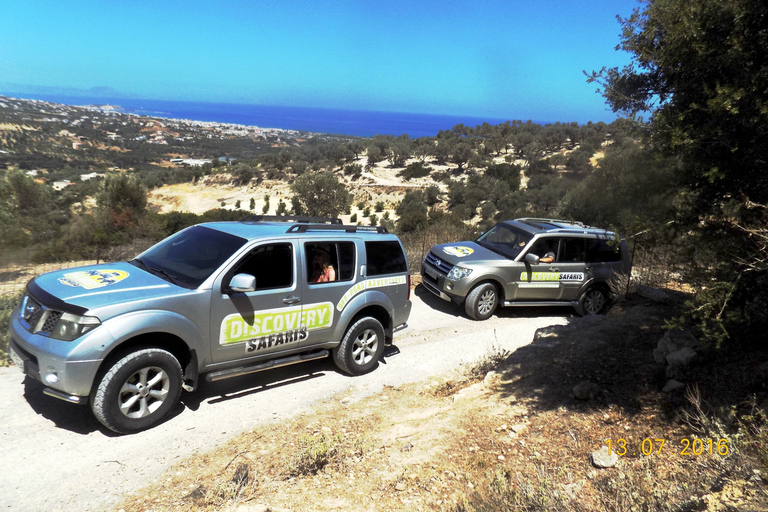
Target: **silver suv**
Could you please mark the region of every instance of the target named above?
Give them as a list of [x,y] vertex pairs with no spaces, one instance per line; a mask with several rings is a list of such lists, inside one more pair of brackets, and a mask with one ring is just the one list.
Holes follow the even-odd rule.
[[193,391],[201,374],[213,381],[330,356],[342,371],[355,375],[373,371],[396,330],[405,326],[411,310],[409,270],[401,241],[383,228],[346,226],[337,219],[299,218],[253,217],[237,222],[220,222],[195,225],[171,236],[130,261],[63,270],[42,275],[29,282],[23,300],[11,316],[9,354],[25,374],[44,383],[46,394],[74,403],[89,403],[97,419],[112,431],[126,433],[149,428],[160,422],[176,405],[182,390]]
[[612,232],[579,223],[553,219],[523,218],[500,222],[473,242],[460,242],[433,246],[422,263],[422,282],[427,290],[448,301],[464,305],[466,313],[475,320],[488,319],[498,306],[573,306],[580,315],[602,313],[608,305],[610,294],[609,282],[614,276],[628,273],[630,265],[626,242]]

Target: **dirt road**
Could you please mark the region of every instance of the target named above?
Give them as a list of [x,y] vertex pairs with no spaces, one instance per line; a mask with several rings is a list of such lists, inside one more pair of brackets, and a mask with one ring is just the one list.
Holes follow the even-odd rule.
[[16,367],[0,368],[0,466],[3,474],[0,510],[29,511],[100,511],[116,503],[121,496],[156,481],[168,467],[183,458],[210,450],[233,435],[308,411],[318,402],[329,400],[356,400],[381,390],[383,386],[414,382],[449,372],[462,364],[476,360],[494,348],[512,350],[530,343],[537,328],[568,322],[569,309],[504,309],[485,322],[470,321],[460,309],[417,289],[408,328],[395,334],[395,344],[385,355],[385,360],[373,373],[353,378],[337,373],[330,360],[319,361],[212,383],[203,383],[196,392],[184,394],[171,419],[154,429],[134,435],[117,436],[100,426],[87,408],[74,406],[43,395],[39,384],[24,377]]

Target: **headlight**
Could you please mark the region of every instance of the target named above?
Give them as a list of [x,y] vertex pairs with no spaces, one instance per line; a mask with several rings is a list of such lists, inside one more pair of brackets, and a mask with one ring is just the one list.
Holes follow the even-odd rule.
[[448,272],[447,278],[454,281],[459,280],[470,275],[473,269],[469,269],[457,266],[455,266]]
[[51,338],[66,341],[72,341],[100,325],[100,321],[97,317],[81,316],[68,313],[63,313],[53,330],[51,334]]

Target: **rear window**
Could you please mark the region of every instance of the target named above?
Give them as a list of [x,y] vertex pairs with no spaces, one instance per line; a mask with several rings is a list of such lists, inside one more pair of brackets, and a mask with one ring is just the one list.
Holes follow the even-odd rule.
[[564,238],[561,248],[561,253],[558,262],[565,263],[582,263],[586,261],[585,256],[585,239],[581,238]]
[[620,243],[616,240],[594,239],[588,239],[586,243],[586,254],[588,262],[611,262],[620,261],[622,256],[621,255]]
[[400,244],[396,241],[372,241],[365,242],[367,258],[367,275],[372,276],[407,272],[407,265],[405,257]]
[[[353,279],[355,270],[355,245],[353,242],[331,241],[326,242],[320,242],[306,243],[305,248],[308,280],[311,284],[339,281],[348,281]],[[331,274],[332,278],[326,279],[320,279],[319,276],[325,274],[320,267],[324,265],[322,262],[327,259],[327,263],[333,271]]]

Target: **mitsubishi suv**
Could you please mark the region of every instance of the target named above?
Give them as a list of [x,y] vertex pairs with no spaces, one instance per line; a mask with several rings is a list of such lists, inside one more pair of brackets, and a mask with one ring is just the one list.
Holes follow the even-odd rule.
[[522,218],[498,223],[473,242],[458,242],[433,246],[422,262],[422,283],[425,288],[442,299],[464,306],[466,313],[475,320],[488,319],[498,306],[573,306],[579,315],[600,314],[607,308],[610,298],[610,282],[615,276],[628,274],[630,265],[626,242],[613,232],[570,221],[534,218]]
[[331,356],[339,370],[354,376],[376,368],[386,345],[393,343],[393,333],[405,326],[411,310],[409,269],[401,241],[383,228],[342,225],[339,219],[252,216],[237,222],[218,222],[195,225],[170,236],[132,260],[57,271],[41,275],[28,283],[21,303],[12,314],[8,350],[13,361],[27,375],[45,384],[44,393],[76,404],[89,403],[96,418],[109,429],[123,434],[155,426],[174,408],[182,390],[194,391],[202,374],[212,381]]

